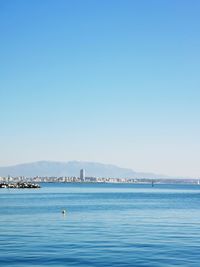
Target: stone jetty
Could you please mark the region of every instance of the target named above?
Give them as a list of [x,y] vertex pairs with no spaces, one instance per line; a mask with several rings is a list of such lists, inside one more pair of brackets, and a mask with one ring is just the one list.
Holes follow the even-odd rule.
[[16,183],[0,183],[0,188],[7,188],[22,189],[35,189],[40,188],[40,185],[38,184],[26,182],[20,182]]

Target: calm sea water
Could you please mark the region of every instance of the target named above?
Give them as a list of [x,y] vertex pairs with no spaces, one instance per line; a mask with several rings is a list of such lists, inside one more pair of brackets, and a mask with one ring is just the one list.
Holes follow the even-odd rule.
[[[17,266],[21,267],[40,266],[148,266],[200,266],[200,185],[157,185],[153,188],[149,185],[91,184],[42,184],[42,188],[37,190],[27,189],[22,190],[12,189],[0,189],[0,266]],[[64,216],[61,212],[64,208],[68,213]]]

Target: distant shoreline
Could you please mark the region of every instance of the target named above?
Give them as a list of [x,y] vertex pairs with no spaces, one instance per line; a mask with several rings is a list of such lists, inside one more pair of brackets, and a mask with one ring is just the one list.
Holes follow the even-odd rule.
[[13,177],[7,176],[9,177],[0,177],[0,184],[10,184],[12,188],[12,186],[17,188],[17,185],[28,184],[28,185],[42,183],[66,183],[93,184],[107,183],[118,184],[150,184],[153,186],[152,187],[157,184],[193,184],[200,185],[200,180],[198,179],[168,179],[140,178],[136,179],[120,178],[112,178],[90,177],[86,177],[82,179],[78,177],[33,177],[23,177],[21,176],[17,177]]

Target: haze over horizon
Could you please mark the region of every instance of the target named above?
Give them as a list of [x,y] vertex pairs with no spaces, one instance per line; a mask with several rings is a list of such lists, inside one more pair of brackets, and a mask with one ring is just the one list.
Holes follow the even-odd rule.
[[[10,175],[9,167],[10,168],[11,166],[11,170],[14,167],[19,167],[18,171],[22,166],[22,172],[24,172],[23,167],[29,165],[30,170],[31,169],[33,165],[34,166],[38,164],[38,166],[43,165],[43,164],[48,166],[49,163],[50,170],[48,170],[48,176],[57,175],[54,173],[51,174],[50,169],[51,171],[51,164],[60,164],[58,165],[67,164],[74,164],[74,163],[78,165],[80,164],[80,168],[77,167],[76,174],[79,173],[80,169],[83,168],[87,171],[87,165],[90,166],[90,164],[93,165],[97,164],[98,165],[96,166],[101,165],[106,168],[107,167],[113,167],[117,170],[118,169],[123,171],[123,170],[127,171],[128,170],[133,172],[137,175],[138,174],[145,174],[149,175],[146,178],[175,178],[173,179],[180,178],[190,178],[194,179],[195,178],[199,178],[199,176],[182,176],[170,175],[170,176],[163,173],[154,172],[139,170],[110,163],[106,163],[94,161],[87,161],[71,160],[65,161],[45,160],[41,160],[37,161],[27,162],[22,162],[13,164],[3,165],[5,166],[0,165],[0,170],[3,168],[8,169],[8,172],[4,173],[4,175]],[[17,174],[14,174],[14,176],[23,176],[22,173],[18,172]],[[99,169],[99,174],[95,176],[101,176],[101,172]],[[121,175],[120,173],[120,177],[124,179],[126,175],[123,177],[122,173]],[[62,172],[62,177],[66,174]],[[37,173],[32,175],[37,177]],[[131,176],[127,178],[135,178]],[[141,177],[142,176],[138,177],[136,178],[141,178]],[[32,171],[34,173],[34,168]],[[145,178],[143,175],[142,178]],[[83,165],[86,164],[86,166]]]
[[1,32],[0,53],[0,126],[1,130],[0,147],[0,166],[5,166],[42,160],[65,161],[75,160],[107,163],[139,171],[157,173],[173,176],[200,177],[200,144],[199,140],[200,132],[199,118],[200,114],[200,50],[200,19],[199,15],[200,1],[182,1],[176,0],[160,1],[156,0],[148,1],[94,1],[90,0],[82,1],[47,0],[39,1],[12,0],[0,2],[0,28]]
[[79,161],[69,161],[65,162],[53,161],[38,161],[34,162],[22,163],[21,164],[5,166],[0,166],[0,177],[6,177],[10,176],[19,177],[19,176],[34,177],[38,176],[42,177],[47,176],[52,177],[52,176],[56,177],[60,177],[62,176],[67,177],[71,177],[73,176],[78,177],[80,174],[80,170],[84,168],[87,177],[92,177],[115,178],[126,178],[133,179],[137,178],[158,179],[168,179],[173,178],[171,179],[180,178],[199,178],[197,177],[185,177],[167,176],[162,174],[147,172],[138,171],[130,168],[124,168],[116,165],[97,162]]

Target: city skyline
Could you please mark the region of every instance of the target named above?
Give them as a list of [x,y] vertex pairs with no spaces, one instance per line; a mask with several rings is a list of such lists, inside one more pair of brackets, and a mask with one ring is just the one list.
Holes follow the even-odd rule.
[[0,177],[7,177],[11,176],[16,177],[64,177],[79,177],[83,182],[86,177],[104,177],[127,179],[143,179],[141,178],[150,179],[179,179],[199,179],[199,177],[173,176],[169,176],[164,174],[145,172],[139,172],[130,168],[124,168],[116,165],[110,164],[105,164],[98,162],[69,161],[68,162],[48,161],[36,161],[38,162],[21,163],[21,164],[5,166],[0,166]]
[[200,60],[199,45],[200,41],[199,30],[200,21],[199,14],[200,3],[196,1],[129,1],[27,1],[0,1],[0,25],[1,31],[0,56],[1,60],[0,71],[0,125],[1,129],[0,148],[0,166],[44,160],[59,161],[68,161],[72,160],[108,163],[138,171],[159,173],[171,176],[199,177],[200,173],[199,159],[200,155],[200,127],[199,122],[200,108],[199,104],[200,94],[199,64]]

